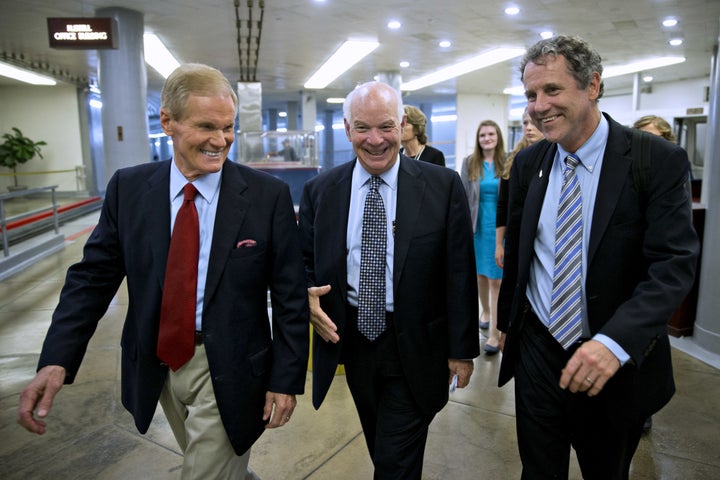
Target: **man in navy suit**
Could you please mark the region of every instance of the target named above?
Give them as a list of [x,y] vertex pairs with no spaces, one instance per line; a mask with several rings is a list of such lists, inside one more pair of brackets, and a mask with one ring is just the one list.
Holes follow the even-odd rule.
[[[216,69],[200,64],[184,64],[168,77],[163,89],[160,119],[164,132],[173,139],[174,159],[118,170],[111,178],[98,224],[85,246],[83,259],[70,268],[41,353],[38,374],[22,393],[17,421],[28,430],[42,435],[54,397],[63,385],[75,381],[88,341],[124,278],[128,281],[129,305],[122,336],[122,403],[133,414],[138,431],[146,433],[159,400],[184,455],[182,478],[215,479],[245,478],[251,445],[265,429],[278,427],[289,421],[296,404],[295,395],[303,393],[308,351],[307,293],[297,228],[288,185],[265,174],[225,160],[234,138],[237,98],[227,79]],[[196,306],[194,310],[195,345],[189,361],[173,371],[157,357],[161,306],[172,227],[183,199],[182,190],[189,182],[199,191],[194,200],[199,220],[199,251]],[[267,289],[272,299],[272,322],[268,320]]]
[[[398,154],[405,120],[400,93],[384,83],[372,82],[361,85],[347,96],[344,106],[345,129],[357,158],[318,176],[305,184],[299,222],[308,277],[311,320],[314,330],[313,353],[313,404],[319,409],[328,391],[339,363],[343,364],[375,470],[375,479],[420,479],[428,427],[435,414],[448,402],[448,385],[457,373],[457,387],[466,387],[473,370],[472,359],[479,354],[478,315],[471,227],[465,194],[457,172]],[[381,177],[379,192],[386,215],[383,227],[387,241],[375,280],[385,277],[385,290],[378,295],[385,326],[382,334],[371,340],[358,325],[362,254],[363,212],[371,177]]]
[[[561,36],[539,42],[527,51],[520,67],[532,121],[552,145],[544,141],[517,154],[510,179],[509,219],[507,224],[505,267],[500,296],[499,329],[504,332],[504,351],[498,383],[502,386],[514,376],[518,445],[523,466],[522,479],[567,478],[571,445],[575,450],[584,479],[627,479],[645,419],[667,403],[675,391],[666,323],[692,285],[699,245],[687,208],[688,195],[684,187],[689,165],[684,149],[656,137],[649,138],[649,166],[640,179],[631,168],[639,153],[631,150],[632,131],[600,112],[597,101],[603,94],[601,57],[582,39]],[[580,162],[573,168],[580,188],[581,220],[578,280],[578,329],[572,337],[550,334],[555,331],[555,318],[562,318],[553,291],[561,291],[556,278],[566,278],[561,268],[556,269],[556,220],[559,213],[566,169],[571,171],[576,162],[566,160],[572,153]],[[572,184],[572,172],[567,172],[567,182]]]

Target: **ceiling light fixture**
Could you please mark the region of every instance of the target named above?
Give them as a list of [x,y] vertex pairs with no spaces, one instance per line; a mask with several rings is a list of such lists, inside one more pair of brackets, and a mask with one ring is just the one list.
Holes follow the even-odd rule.
[[517,15],[520,11],[520,9],[519,8],[515,6],[512,6],[507,8],[503,11],[508,15]]
[[540,33],[540,37],[543,39],[548,39],[553,37],[554,35],[555,34],[551,31],[544,31]]
[[34,85],[50,85],[48,86],[56,85],[57,82],[52,78],[29,71],[6,63],[0,62],[0,76],[11,78],[22,82]]
[[401,90],[406,91],[413,91],[450,79],[517,57],[525,53],[525,48],[498,48],[473,57],[469,59],[442,69],[412,81],[401,84]]
[[[622,65],[604,67],[602,78],[605,79],[624,75],[653,69],[685,62],[685,57],[659,57]],[[504,94],[516,96],[525,96],[525,91],[524,86],[507,87],[503,91]],[[648,82],[653,80],[651,76],[645,76],[650,78]]]
[[334,80],[378,47],[379,43],[376,41],[357,41],[349,40],[344,43],[310,78],[303,86],[307,89],[323,89]]
[[146,63],[149,65],[166,79],[180,64],[155,34],[151,33],[144,33],[144,55]]
[[387,27],[391,29],[397,29],[401,28],[402,25],[401,22],[400,22],[396,20],[392,20],[388,22]]
[[410,63],[407,61],[401,61],[399,64],[399,65],[401,68],[405,68],[409,67]]
[[684,57],[658,57],[630,63],[623,65],[605,67],[602,76],[605,79],[642,71],[644,71],[676,64],[686,61]]
[[672,27],[676,26],[678,22],[677,19],[671,17],[664,20],[663,19],[662,25],[665,27]]
[[448,40],[441,40],[438,45],[442,48],[447,48],[451,46],[453,44]]
[[683,44],[683,39],[679,38],[674,38],[669,41],[669,44],[672,46],[679,46]]
[[508,87],[504,89],[503,90],[503,94],[515,96],[524,96],[525,94],[525,90],[524,86],[518,86],[514,87]]
[[343,104],[345,99],[346,98],[336,97],[330,97],[325,101],[329,104]]

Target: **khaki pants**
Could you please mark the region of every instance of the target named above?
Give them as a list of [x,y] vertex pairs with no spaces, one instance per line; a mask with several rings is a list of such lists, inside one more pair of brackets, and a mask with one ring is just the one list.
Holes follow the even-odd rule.
[[258,478],[248,469],[250,449],[241,456],[236,455],[230,443],[220,417],[213,389],[204,345],[197,345],[193,356],[189,362],[175,372],[170,370],[160,398],[160,402],[175,437],[184,455],[181,480],[232,479]]

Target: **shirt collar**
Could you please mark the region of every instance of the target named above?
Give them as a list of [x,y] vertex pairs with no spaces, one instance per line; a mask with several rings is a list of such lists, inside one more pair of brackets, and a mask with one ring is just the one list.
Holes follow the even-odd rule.
[[[384,183],[390,187],[393,191],[397,189],[397,183],[400,161],[399,154],[398,159],[391,168],[380,175]],[[356,161],[354,169],[355,189],[359,189],[366,184],[372,175],[365,170],[360,162]]]
[[[218,193],[222,172],[222,168],[220,171],[202,175],[192,182],[200,194],[208,203],[212,203],[216,194]],[[188,181],[181,173],[174,161],[171,161],[170,182],[170,188],[171,200],[182,194],[182,190]]]
[[[597,164],[601,159],[604,153],[609,133],[609,124],[605,116],[601,114],[600,122],[593,133],[588,139],[574,154],[580,158],[580,165],[591,173],[595,170]],[[559,159],[564,160],[569,153],[558,144]]]

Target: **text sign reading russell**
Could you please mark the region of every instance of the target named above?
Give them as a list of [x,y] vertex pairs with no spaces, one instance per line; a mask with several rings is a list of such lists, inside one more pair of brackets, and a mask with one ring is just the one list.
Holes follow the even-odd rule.
[[81,17],[83,18],[47,18],[50,47],[55,48],[90,49],[117,49],[117,25],[115,19],[109,18]]

